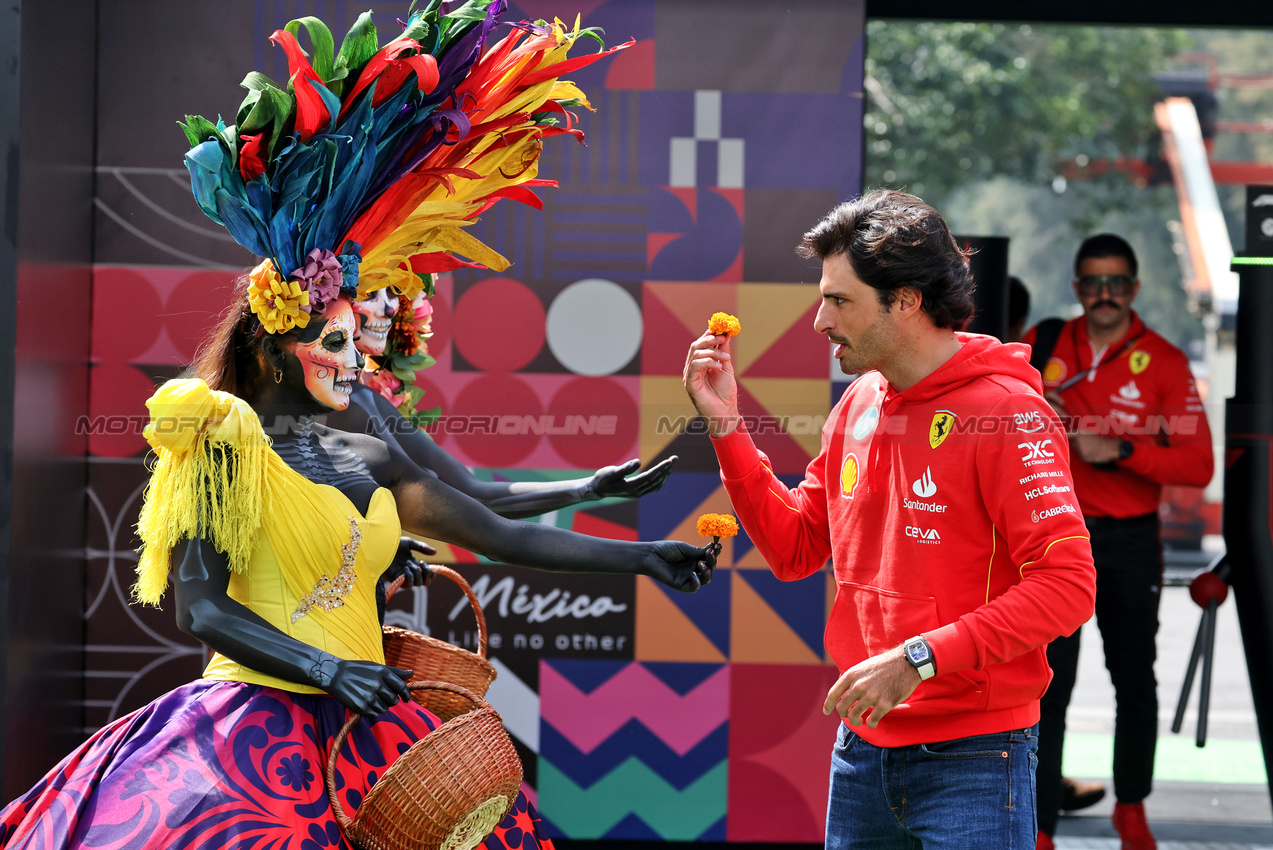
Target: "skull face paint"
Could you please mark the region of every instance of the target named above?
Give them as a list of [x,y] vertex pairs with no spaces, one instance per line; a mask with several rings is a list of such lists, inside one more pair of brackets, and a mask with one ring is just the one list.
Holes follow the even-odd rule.
[[389,286],[378,290],[352,305],[359,323],[358,349],[367,355],[376,356],[384,353],[393,318],[399,306],[399,297]]
[[348,301],[342,298],[334,301],[318,319],[322,329],[314,337],[307,333],[293,343],[291,352],[300,363],[305,387],[314,400],[326,407],[342,411],[349,406],[353,386],[362,367],[362,360],[354,341],[357,329],[357,321]]

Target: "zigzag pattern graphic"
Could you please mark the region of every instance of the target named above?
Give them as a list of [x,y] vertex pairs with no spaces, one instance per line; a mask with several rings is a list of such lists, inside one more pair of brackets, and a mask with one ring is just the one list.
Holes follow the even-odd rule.
[[541,717],[582,753],[590,753],[633,719],[639,720],[652,734],[678,755],[683,756],[727,720],[729,697],[729,670],[723,667],[683,697],[641,665],[633,662],[590,693],[584,693],[549,664],[542,665],[540,680]]
[[635,758],[630,758],[615,770],[588,789],[583,789],[541,756],[539,771],[539,798],[547,816],[556,827],[571,838],[600,838],[608,833],[627,816],[635,815],[663,839],[673,841],[693,841],[713,827],[726,814],[727,762],[723,761],[685,789],[676,789]]
[[583,753],[554,728],[546,724],[541,727],[540,756],[550,761],[574,781],[585,787],[591,786],[630,758],[636,758],[676,789],[683,790],[728,756],[728,724],[723,724],[686,753],[678,754],[639,722],[633,719],[590,753]]

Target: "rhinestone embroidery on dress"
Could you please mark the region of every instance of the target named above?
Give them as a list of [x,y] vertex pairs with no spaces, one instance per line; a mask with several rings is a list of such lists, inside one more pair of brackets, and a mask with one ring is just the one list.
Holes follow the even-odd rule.
[[343,598],[351,592],[356,581],[355,563],[358,550],[361,544],[361,531],[355,519],[347,516],[350,524],[350,541],[342,546],[342,557],[341,566],[334,579],[325,573],[318,579],[313,590],[305,595],[290,617],[293,624],[316,608],[329,612],[344,605]]

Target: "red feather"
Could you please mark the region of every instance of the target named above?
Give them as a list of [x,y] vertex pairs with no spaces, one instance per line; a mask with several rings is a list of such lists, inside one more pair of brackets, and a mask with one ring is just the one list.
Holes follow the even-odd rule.
[[319,94],[313,89],[313,84],[322,82],[310,64],[295,37],[285,30],[276,30],[270,38],[271,42],[281,47],[287,55],[289,74],[295,94],[297,106],[295,128],[302,141],[307,139],[326,126],[330,121],[331,116]]
[[[439,82],[439,74],[435,58],[431,55],[420,52],[419,42],[405,36],[400,36],[389,43],[372,57],[362,71],[353,88],[345,98],[342,113],[342,117],[360,93],[374,81],[378,80],[372,106],[378,106],[400,89],[409,74],[414,70],[417,78],[417,87],[424,93],[432,92]],[[415,51],[411,56],[401,56],[408,51]]]
[[474,268],[479,269],[487,267],[479,263],[462,260],[446,252],[430,252],[415,255],[410,258],[410,264],[413,272],[419,274],[436,274],[463,268]]
[[265,172],[265,164],[261,158],[263,133],[251,135],[243,135],[239,137],[244,143],[239,150],[239,170],[244,181],[248,182]]

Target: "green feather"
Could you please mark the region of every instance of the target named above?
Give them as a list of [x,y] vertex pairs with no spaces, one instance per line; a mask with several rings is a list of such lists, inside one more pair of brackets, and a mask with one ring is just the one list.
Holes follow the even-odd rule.
[[[359,16],[344,38],[338,55],[335,61],[335,68],[333,79],[342,80],[346,77],[356,77],[367,63],[379,51],[378,36],[370,11],[366,11]],[[342,94],[333,88],[333,93]]]
[[186,115],[186,123],[177,122],[182,128],[189,143],[192,148],[210,139],[222,141],[221,134],[213,123],[204,117],[195,115]]
[[311,65],[322,81],[326,82],[330,79],[334,69],[333,60],[334,42],[329,29],[319,18],[307,16],[290,21],[284,29],[295,37],[298,33],[301,25],[305,26],[310,38],[313,54]]

